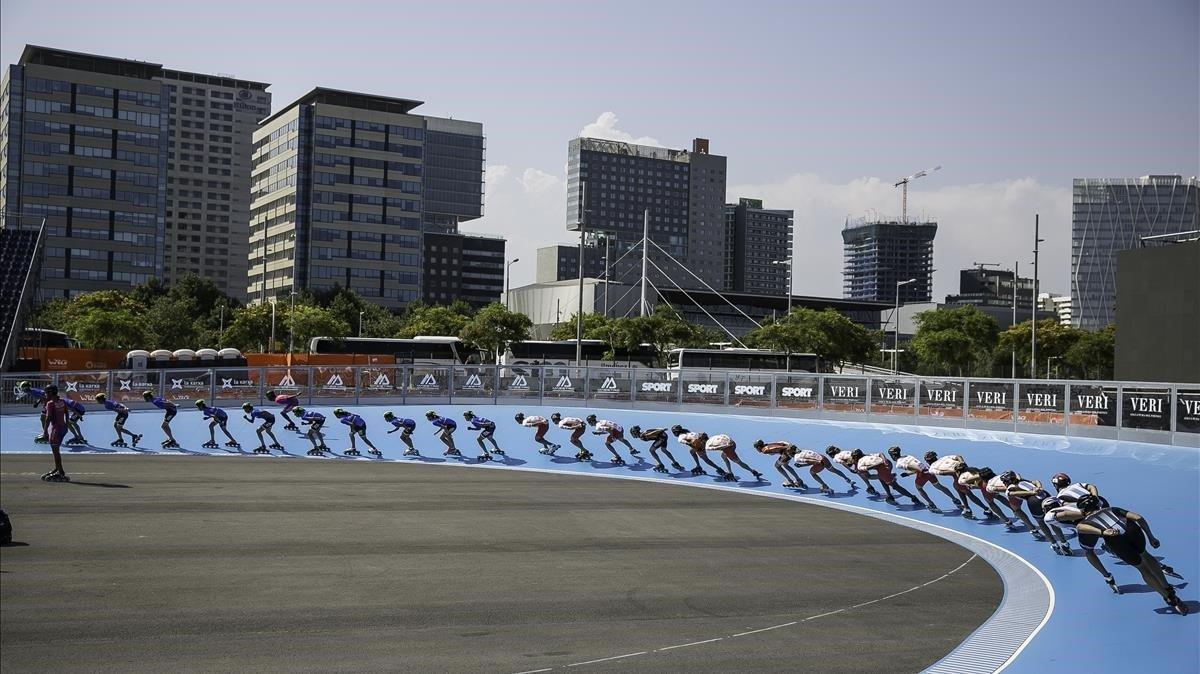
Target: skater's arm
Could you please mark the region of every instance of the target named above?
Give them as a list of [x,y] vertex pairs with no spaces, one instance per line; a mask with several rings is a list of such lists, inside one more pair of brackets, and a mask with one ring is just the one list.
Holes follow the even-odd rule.
[[1153,548],[1158,548],[1160,544],[1159,540],[1154,536],[1146,519],[1138,513],[1132,512],[1126,512],[1126,519],[1136,524],[1144,531],[1148,538],[1150,543]]

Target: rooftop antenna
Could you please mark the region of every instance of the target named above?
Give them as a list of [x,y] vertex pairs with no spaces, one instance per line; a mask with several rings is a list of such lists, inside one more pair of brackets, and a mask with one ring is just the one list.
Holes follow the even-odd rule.
[[902,187],[902,211],[901,224],[908,224],[907,215],[907,192],[909,182],[926,176],[931,173],[941,169],[940,164],[930,169],[923,170],[902,179],[895,183],[893,187]]

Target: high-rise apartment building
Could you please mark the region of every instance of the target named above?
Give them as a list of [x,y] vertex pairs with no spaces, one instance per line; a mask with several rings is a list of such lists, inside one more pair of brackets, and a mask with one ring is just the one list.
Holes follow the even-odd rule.
[[723,285],[725,290],[758,294],[783,295],[788,294],[788,271],[792,253],[793,221],[793,210],[764,209],[761,200],[740,198],[738,204],[725,204],[726,238]]
[[1032,305],[1034,288],[1033,278],[1017,277],[1012,270],[977,268],[960,270],[960,283],[959,294],[946,296],[946,304],[999,307],[1011,307],[1013,303],[1014,283],[1016,287],[1016,302],[1019,309],[1027,312]]
[[211,279],[223,292],[242,301],[246,300],[251,156],[253,134],[259,122],[271,114],[271,97],[266,84],[222,75],[210,75],[166,69],[159,78],[165,82],[169,98],[169,147],[165,219],[166,241],[162,271],[166,284],[188,273]]
[[[622,142],[577,137],[568,146],[567,229],[577,232],[582,225],[588,233],[605,233],[611,237],[610,254],[614,262],[610,275],[617,281],[640,278],[641,253],[620,257],[643,238],[645,212],[649,210],[649,239],[681,264],[672,263],[658,248],[651,246],[650,260],[675,283],[686,288],[702,287],[704,282],[719,290],[723,285],[726,242],[724,208],[726,177],[726,157],[710,154],[707,139],[695,138],[691,151],[645,146]],[[670,285],[652,265],[647,272],[652,282]],[[586,257],[590,252],[603,252],[603,246],[585,246],[585,269],[589,268]]]
[[476,309],[498,300],[504,292],[504,269],[505,239],[492,235],[425,231],[423,238],[424,261],[423,296],[426,304],[447,304],[461,299]]
[[0,210],[28,218],[45,218],[47,235],[39,294],[44,299],[103,289],[121,289],[159,276],[165,241],[165,194],[168,160],[168,98],[160,65],[26,45],[18,63],[6,69],[0,87]]
[[[422,292],[430,267],[437,264],[454,273],[465,264],[449,250],[433,255],[423,242],[424,233],[456,234],[458,223],[481,213],[483,133],[481,124],[410,114],[420,101],[316,88],[263,121],[254,135],[248,286],[250,301],[287,294],[292,290],[347,287],[379,305],[397,310],[414,301],[430,298]],[[490,268],[503,277],[503,252]],[[442,294],[443,286],[428,291]],[[467,245],[457,248],[465,257]]]
[[1132,179],[1074,179],[1073,186],[1071,284],[1071,316],[1075,325],[1088,330],[1099,330],[1115,320],[1117,289],[1117,251],[1139,247],[1144,237],[1169,235],[1200,229],[1200,181],[1196,177],[1184,178],[1178,175],[1150,175]]
[[936,222],[914,223],[864,221],[846,225],[842,232],[844,247],[844,296],[848,298],[892,302],[896,300],[897,284],[912,279],[916,280],[899,287],[900,301],[904,303],[928,302],[932,299],[933,242],[937,228]]

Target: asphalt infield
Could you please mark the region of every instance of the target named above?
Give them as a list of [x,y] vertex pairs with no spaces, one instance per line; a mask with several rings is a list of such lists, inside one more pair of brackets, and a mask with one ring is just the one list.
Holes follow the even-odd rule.
[[7,673],[32,671],[128,671],[683,672],[918,672],[945,655],[992,614],[1002,597],[1002,583],[992,568],[959,546],[912,529],[821,506],[667,484],[415,463],[254,458],[71,455],[71,485],[39,481],[50,460],[45,455],[0,456],[0,505],[12,516],[18,545],[0,550],[0,667]]

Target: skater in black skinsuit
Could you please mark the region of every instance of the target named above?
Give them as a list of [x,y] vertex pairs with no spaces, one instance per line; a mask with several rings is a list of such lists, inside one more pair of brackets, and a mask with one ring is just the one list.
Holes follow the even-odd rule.
[[644,430],[636,425],[630,428],[630,434],[637,439],[650,442],[649,451],[656,464],[654,471],[662,473],[668,472],[663,462],[659,457],[658,452],[663,452],[671,462],[672,468],[679,471],[685,470],[684,468],[667,449],[669,437],[665,428],[653,428]]

